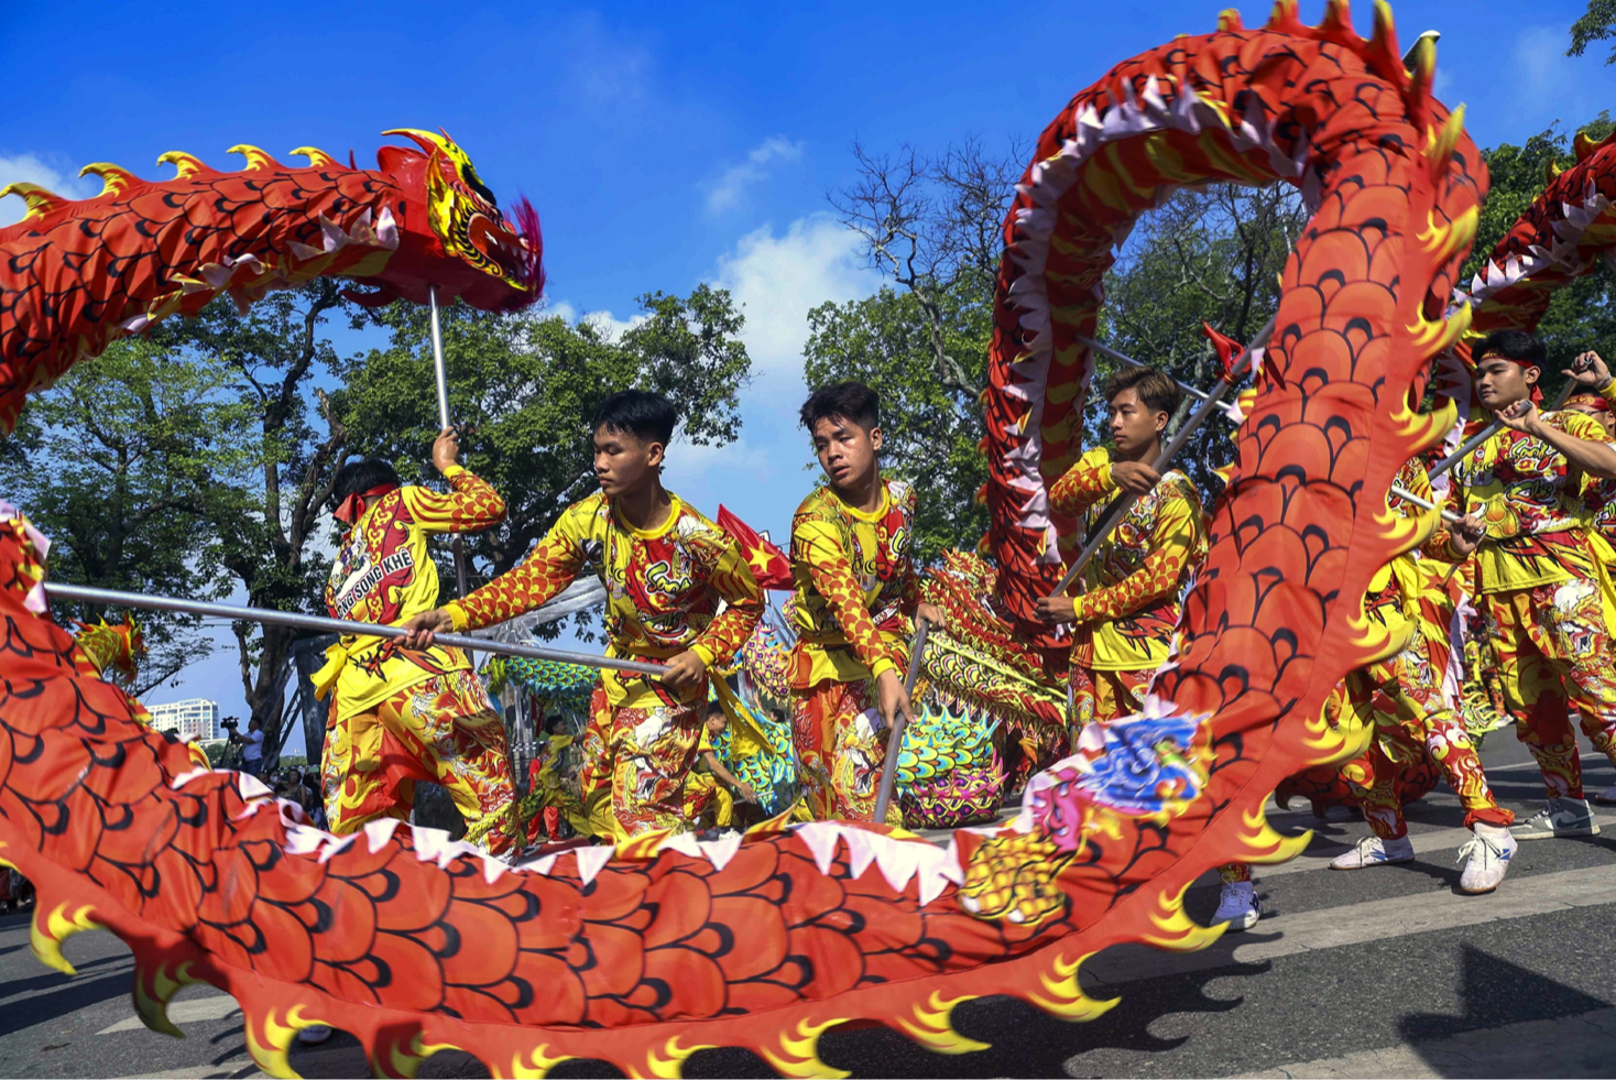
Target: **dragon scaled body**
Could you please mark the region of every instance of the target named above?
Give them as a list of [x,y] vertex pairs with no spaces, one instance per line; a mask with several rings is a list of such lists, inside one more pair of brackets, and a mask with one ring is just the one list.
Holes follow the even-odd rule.
[[92,164],[83,171],[101,177],[104,191],[94,198],[74,202],[27,183],[0,188],[27,201],[23,221],[0,230],[0,430],[11,431],[28,392],[49,386],[73,364],[100,354],[110,342],[174,314],[194,315],[221,293],[244,306],[273,290],[298,285],[319,276],[355,277],[374,287],[364,302],[381,303],[400,297],[425,304],[430,286],[485,310],[511,310],[538,300],[543,284],[538,218],[524,201],[518,208],[519,229],[507,222],[463,150],[446,136],[403,130],[421,149],[383,146],[376,171],[343,166],[318,149],[302,148],[308,166],[284,166],[256,147],[237,146],[249,164],[240,172],[218,172],[187,153],[169,152],[158,160],[177,167],[174,179],[150,182],[114,165]]
[[68,659],[73,644],[38,602],[42,552],[17,511],[0,518],[0,854],[39,885],[35,951],[61,965],[60,941],[91,926],[113,929],[135,950],[136,1007],[151,1026],[169,1029],[163,1006],[185,980],[206,980],[239,998],[250,1051],[264,1070],[284,1076],[295,1029],[325,1022],[355,1034],[380,1075],[410,1074],[433,1049],[454,1045],[478,1056],[495,1075],[541,1075],[567,1057],[603,1058],[634,1074],[674,1075],[700,1046],[745,1045],[783,1075],[834,1075],[816,1049],[823,1032],[856,1020],[876,1021],[941,1053],[982,1049],[951,1026],[950,1010],[976,995],[1011,994],[1067,1020],[1091,1019],[1113,1005],[1084,995],[1077,973],[1085,955],[1123,941],[1190,950],[1219,936],[1184,915],[1183,892],[1198,875],[1226,861],[1281,862],[1308,842],[1273,832],[1261,807],[1283,777],[1354,754],[1363,735],[1319,726],[1320,705],[1345,673],[1401,647],[1363,618],[1363,594],[1378,566],[1420,542],[1435,520],[1391,514],[1383,494],[1406,459],[1439,440],[1450,418],[1416,413],[1430,360],[1464,330],[1465,310],[1443,317],[1486,182],[1472,143],[1431,93],[1435,53],[1426,43],[1405,71],[1386,7],[1377,7],[1375,37],[1359,39],[1341,3],[1311,28],[1282,0],[1268,25],[1248,30],[1227,14],[1215,33],[1181,38],[1118,65],[1064,108],[1043,135],[1008,219],[986,408],[1000,610],[1021,621],[1060,575],[1063,552],[1044,500],[1047,484],[1074,458],[1090,359],[1073,335],[1094,333],[1101,278],[1130,222],[1174,186],[1224,180],[1299,183],[1316,211],[1286,266],[1277,325],[1241,438],[1235,480],[1212,514],[1210,558],[1185,606],[1185,644],[1138,716],[1084,733],[1073,755],[1031,778],[1019,818],[999,830],[960,830],[946,848],[879,826],[839,822],[763,826],[723,842],[654,833],[617,847],[566,851],[514,872],[430,831],[381,823],[342,839],[313,830],[247,778],[196,768],[181,748],[146,732],[117,688],[83,678]]

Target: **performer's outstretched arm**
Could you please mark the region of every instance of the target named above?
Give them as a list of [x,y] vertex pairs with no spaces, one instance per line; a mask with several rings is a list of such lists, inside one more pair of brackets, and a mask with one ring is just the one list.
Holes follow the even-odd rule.
[[1078,517],[1103,498],[1119,490],[1112,475],[1112,463],[1107,449],[1097,447],[1086,452],[1049,490],[1049,504],[1052,511],[1070,517]]
[[584,553],[580,538],[573,534],[570,511],[563,515],[545,538],[538,542],[523,563],[440,610],[448,616],[454,631],[478,629],[499,623],[539,607],[570,585],[583,565]]

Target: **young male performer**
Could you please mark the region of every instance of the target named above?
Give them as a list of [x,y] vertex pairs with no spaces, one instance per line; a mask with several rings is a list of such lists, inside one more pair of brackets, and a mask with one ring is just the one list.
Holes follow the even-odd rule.
[[[1584,496],[1593,515],[1593,526],[1610,548],[1612,557],[1616,559],[1616,481],[1596,480],[1586,485]],[[1616,416],[1609,401],[1596,391],[1574,394],[1566,403],[1566,408],[1589,416],[1600,424],[1611,439],[1616,442]],[[1616,784],[1591,797],[1592,801],[1604,805],[1616,805]],[[1578,366],[1590,365],[1596,361],[1603,363],[1595,352],[1588,352],[1577,358]],[[1616,575],[1616,562],[1606,562],[1607,575]]]
[[[1114,452],[1099,446],[1085,453],[1051,488],[1048,502],[1053,512],[1076,518],[1086,516],[1085,532],[1096,525],[1112,501],[1127,492],[1137,499],[1086,565],[1080,594],[1041,598],[1037,615],[1049,625],[1076,624],[1069,671],[1073,705],[1069,734],[1074,744],[1083,727],[1092,721],[1108,722],[1139,711],[1151,676],[1168,660],[1180,612],[1179,596],[1208,553],[1199,494],[1186,475],[1175,469],[1160,476],[1151,465],[1160,456],[1163,435],[1183,395],[1173,378],[1152,368],[1129,368],[1116,372],[1104,385]],[[1248,867],[1232,863],[1223,869],[1224,885],[1216,918],[1236,930],[1246,929],[1261,916]]]
[[[920,584],[910,557],[916,495],[907,483],[881,478],[878,455],[882,445],[878,394],[860,382],[840,382],[813,392],[799,414],[828,482],[800,503],[793,520],[790,552],[795,588],[793,605],[798,638],[792,654],[789,684],[793,701],[793,736],[799,764],[799,784],[814,818],[873,819],[886,742],[875,716],[889,726],[897,714],[912,719],[911,705],[903,684],[909,660],[905,614],[925,618],[936,626],[945,624],[941,610],[920,601]],[[887,824],[902,825],[895,798],[888,810]]]
[[[334,688],[321,767],[326,813],[331,832],[345,835],[380,817],[408,818],[417,780],[444,785],[468,825],[468,839],[495,854],[506,852],[518,836],[514,787],[509,769],[504,728],[464,652],[456,648],[348,637],[327,651],[328,662],[312,680],[322,697]],[[480,530],[505,520],[506,505],[492,487],[457,464],[458,442],[453,429],[444,429],[434,444],[431,457],[452,488],[448,495],[402,483],[390,464],[374,458],[346,465],[338,472],[333,489],[334,516],[347,527],[334,560],[324,599],[332,617],[396,626],[436,605],[439,594],[439,573],[428,552],[428,534]]]
[[[1549,798],[1545,809],[1511,830],[1517,840],[1597,833],[1598,829],[1582,790],[1580,764],[1567,713],[1568,699],[1595,747],[1616,761],[1616,672],[1612,668],[1610,628],[1616,613],[1605,568],[1606,546],[1592,526],[1582,487],[1585,478],[1616,478],[1616,451],[1600,424],[1571,410],[1540,415],[1533,400],[1546,357],[1545,347],[1530,334],[1506,329],[1489,335],[1475,350],[1477,396],[1505,427],[1453,468],[1454,494],[1467,513],[1463,521],[1438,533],[1430,548],[1439,558],[1462,559],[1476,555],[1478,599],[1492,622],[1506,701],[1517,722],[1517,733],[1539,763]],[[1565,373],[1582,385],[1593,387],[1608,401],[1616,397],[1608,369],[1596,359],[1586,371]]]
[[601,491],[568,508],[524,563],[462,599],[411,620],[412,641],[430,643],[434,632],[470,630],[504,621],[540,606],[564,589],[586,566],[600,578],[608,593],[605,621],[610,655],[664,663],[667,673],[655,677],[603,669],[583,742],[582,797],[592,820],[619,841],[656,828],[685,829],[685,786],[699,742],[710,665],[726,663],[754,631],[764,606],[760,588],[733,538],[661,486],[660,470],[677,421],[675,407],[659,394],[629,389],[607,399],[594,416],[594,467]]
[[1139,711],[1150,676],[1168,659],[1179,614],[1179,595],[1207,554],[1204,523],[1199,495],[1186,475],[1175,469],[1158,476],[1151,464],[1160,456],[1162,436],[1183,395],[1172,378],[1151,368],[1128,368],[1117,373],[1105,384],[1114,452],[1101,446],[1088,451],[1051,488],[1048,501],[1053,512],[1072,517],[1087,516],[1086,526],[1093,528],[1113,499],[1126,492],[1137,496],[1129,511],[1103,542],[1085,569],[1082,591],[1076,595],[1043,598],[1038,605],[1039,618],[1049,624],[1075,623],[1075,638],[1070,669],[1074,701],[1072,737],[1089,721],[1109,721]]
[[[1465,864],[1458,890],[1468,894],[1489,893],[1501,883],[1517,845],[1509,830],[1515,815],[1497,804],[1467,732],[1443,696],[1452,604],[1445,585],[1451,566],[1407,551],[1387,563],[1372,580],[1365,603],[1366,618],[1395,634],[1412,631],[1407,645],[1395,656],[1351,672],[1326,704],[1326,716],[1350,708],[1374,733],[1367,756],[1343,767],[1342,774],[1359,798],[1373,833],[1331,863],[1332,870],[1355,870],[1377,865],[1414,861],[1415,856],[1397,793],[1397,778],[1421,745],[1427,750],[1466,809],[1465,823],[1476,836],[1460,852]],[[1393,482],[1418,497],[1436,502],[1424,464],[1411,459]],[[1402,498],[1387,498],[1394,511],[1408,517],[1419,512]]]

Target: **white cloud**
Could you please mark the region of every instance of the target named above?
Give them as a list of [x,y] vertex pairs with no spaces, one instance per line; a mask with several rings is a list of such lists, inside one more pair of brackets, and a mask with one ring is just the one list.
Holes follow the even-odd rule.
[[[59,161],[57,156],[27,152],[12,156],[0,155],[0,187],[16,182],[35,184],[66,198],[79,199],[91,197],[100,190],[100,182],[92,178],[79,178],[73,175],[70,167]],[[20,196],[10,196],[0,202],[0,228],[20,221],[26,211],[26,204]]]
[[803,142],[788,140],[780,135],[768,139],[750,151],[746,160],[727,169],[717,181],[708,186],[706,204],[709,213],[718,214],[732,209],[739,204],[747,187],[764,180],[770,175],[770,167],[776,163],[798,161],[802,156]]
[[746,318],[741,336],[752,359],[754,375],[801,375],[801,351],[808,335],[807,313],[826,301],[843,302],[872,294],[879,285],[879,276],[862,265],[859,236],[828,215],[817,214],[795,220],[783,236],[777,236],[770,225],[742,236],[733,251],[719,258],[716,281],[730,292]]
[[546,298],[541,316],[559,316],[570,324],[588,323],[600,330],[609,340],[616,341],[627,331],[646,322],[649,316],[642,312],[625,320],[617,318],[608,310],[579,313],[574,305],[567,301],[551,301]]

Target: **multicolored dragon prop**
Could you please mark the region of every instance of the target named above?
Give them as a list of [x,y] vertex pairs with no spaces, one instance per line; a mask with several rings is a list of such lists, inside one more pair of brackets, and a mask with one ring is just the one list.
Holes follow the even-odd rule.
[[[1443,317],[1486,180],[1459,118],[1433,100],[1434,48],[1424,41],[1405,71],[1387,7],[1377,5],[1373,38],[1361,40],[1339,2],[1312,28],[1283,0],[1267,26],[1247,30],[1229,13],[1212,34],[1185,36],[1118,65],[1064,108],[1042,136],[1009,218],[986,406],[993,478],[988,494],[1004,609],[1024,621],[1061,573],[1060,524],[1048,518],[1044,486],[1074,458],[1090,358],[1071,335],[1093,333],[1103,273],[1131,221],[1175,186],[1220,181],[1298,183],[1315,211],[1289,260],[1260,392],[1240,433],[1238,473],[1212,514],[1210,558],[1185,606],[1185,644],[1138,716],[1084,734],[1074,755],[1032,778],[1019,818],[1000,830],[957,832],[947,849],[880,826],[839,822],[765,826],[718,843],[662,834],[557,854],[516,872],[434,832],[382,823],[341,839],[311,828],[249,778],[197,767],[184,748],[144,729],[118,688],[82,677],[37,585],[44,572],[42,543],[15,510],[0,517],[0,854],[39,885],[34,951],[66,971],[62,941],[92,926],[115,931],[135,952],[135,1006],[151,1027],[173,1031],[164,1007],[183,983],[206,980],[241,1001],[249,1051],[265,1071],[286,1076],[294,1031],[321,1022],[355,1034],[379,1075],[406,1075],[436,1049],[462,1047],[500,1076],[541,1075],[567,1057],[603,1058],[634,1074],[674,1075],[700,1047],[745,1045],[784,1075],[836,1075],[817,1053],[820,1036],[837,1025],[873,1020],[943,1053],[982,1049],[950,1026],[951,1009],[976,995],[1011,994],[1072,1021],[1113,1006],[1085,996],[1077,977],[1085,956],[1121,941],[1197,949],[1220,935],[1184,914],[1188,884],[1223,862],[1282,862],[1308,843],[1271,830],[1261,807],[1284,776],[1354,754],[1364,735],[1317,724],[1324,698],[1346,672],[1400,648],[1364,620],[1363,595],[1375,570],[1435,525],[1389,513],[1384,494],[1401,464],[1442,437],[1452,416],[1417,413],[1432,358],[1466,329],[1467,309]],[[8,336],[4,359],[23,387],[93,351],[55,340],[24,356]]]
[[0,231],[0,431],[11,432],[27,393],[49,386],[73,364],[99,355],[110,342],[174,314],[194,315],[216,296],[226,293],[243,307],[269,292],[325,276],[359,278],[375,288],[353,299],[375,305],[401,298],[424,304],[433,286],[443,301],[456,296],[483,310],[513,310],[535,302],[543,289],[542,244],[536,212],[523,200],[516,208],[517,229],[507,223],[465,152],[447,136],[400,128],[421,150],[383,146],[376,171],[345,167],[312,146],[291,151],[308,158],[308,167],[286,167],[255,146],[234,146],[249,162],[242,172],[217,172],[186,152],[166,152],[157,160],[177,167],[174,179],[148,182],[117,166],[98,162],[81,170],[104,180],[102,194],[82,201],[68,200],[32,184],[13,183],[0,190],[27,200],[24,220]]

